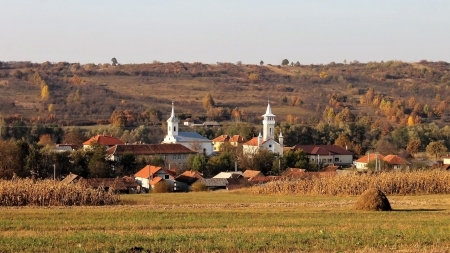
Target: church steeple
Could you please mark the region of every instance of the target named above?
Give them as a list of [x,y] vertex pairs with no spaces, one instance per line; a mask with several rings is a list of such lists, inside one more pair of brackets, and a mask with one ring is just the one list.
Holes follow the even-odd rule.
[[267,112],[263,115],[263,141],[267,141],[269,139],[274,139],[275,118],[275,116],[274,114],[272,114],[270,103],[268,100],[268,105],[266,111]]
[[172,110],[170,118],[167,121],[168,130],[167,135],[165,139],[175,139],[176,136],[178,136],[178,120],[175,116],[174,109],[174,103],[172,100]]

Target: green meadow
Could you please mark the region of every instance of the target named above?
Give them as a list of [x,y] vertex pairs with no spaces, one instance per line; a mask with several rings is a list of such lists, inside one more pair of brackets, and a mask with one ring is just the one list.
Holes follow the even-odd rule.
[[388,196],[394,211],[382,212],[355,211],[352,207],[357,197],[347,197],[254,195],[244,192],[225,192],[218,192],[122,195],[120,205],[93,207],[21,207],[0,209],[0,252],[393,252],[444,252],[450,250],[450,195],[398,196]]

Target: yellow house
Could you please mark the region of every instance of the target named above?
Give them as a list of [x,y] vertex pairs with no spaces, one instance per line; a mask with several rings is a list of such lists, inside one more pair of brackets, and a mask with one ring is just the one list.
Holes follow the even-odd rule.
[[242,144],[245,143],[245,139],[242,136],[238,135],[231,136],[225,135],[220,135],[220,136],[212,140],[214,148],[215,153],[216,152],[220,151],[220,148],[223,143],[228,142],[233,146],[237,147]]

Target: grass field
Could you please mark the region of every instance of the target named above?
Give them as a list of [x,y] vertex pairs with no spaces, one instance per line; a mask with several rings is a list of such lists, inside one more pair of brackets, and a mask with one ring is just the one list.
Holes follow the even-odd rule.
[[139,195],[122,195],[121,205],[94,207],[14,208],[0,208],[0,252],[128,252],[132,249],[137,249],[143,252],[322,252],[442,252],[450,250],[450,195],[398,196],[388,196],[394,211],[390,212],[367,212],[352,210],[356,197],[267,196],[261,195],[252,195],[245,192],[203,192],[198,193],[145,194]]

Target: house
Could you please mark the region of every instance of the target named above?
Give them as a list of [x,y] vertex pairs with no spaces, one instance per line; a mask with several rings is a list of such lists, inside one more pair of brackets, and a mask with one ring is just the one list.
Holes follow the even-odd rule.
[[84,178],[76,174],[71,173],[70,172],[68,176],[66,176],[62,181],[61,179],[61,183],[68,184],[72,183],[76,183],[81,179],[82,179]]
[[124,142],[117,138],[112,136],[113,135],[98,135],[91,138],[82,144],[84,149],[88,148],[93,144],[91,143],[95,142],[106,147],[106,149],[107,149],[115,145],[125,144]]
[[219,190],[221,189],[232,190],[244,187],[249,186],[248,182],[245,178],[241,177],[239,178],[214,178],[202,179],[201,182],[203,184],[210,190]]
[[260,172],[262,171],[250,170],[246,170],[245,172],[244,170],[243,177],[246,178],[248,180],[250,180],[252,178],[259,177],[263,177],[264,175]]
[[214,147],[214,151],[216,152],[220,151],[220,148],[222,144],[226,143],[230,143],[232,146],[237,147],[238,147],[242,146],[245,142],[245,140],[243,136],[237,135],[231,136],[227,135],[223,134],[225,135],[221,135],[214,139],[212,141]]
[[187,159],[190,154],[196,154],[198,153],[180,144],[132,144],[128,145],[120,144],[119,145],[115,145],[107,150],[106,152],[108,156],[107,159],[111,161],[120,162],[121,157],[126,154],[132,154],[138,157],[156,157],[158,156],[162,158],[166,161],[166,164],[168,164],[180,167],[185,165]]
[[172,170],[163,169],[162,167],[159,167],[151,165],[147,165],[142,169],[134,175],[135,179],[139,186],[140,186],[147,191],[149,191],[159,182],[163,180],[167,182],[173,187],[174,185],[175,180],[176,172]]
[[281,156],[283,155],[283,137],[280,131],[279,138],[279,142],[275,142],[275,116],[271,110],[270,102],[269,101],[266,112],[263,116],[262,114],[263,120],[263,133],[260,132],[258,137],[255,137],[248,141],[243,144],[243,154],[248,156],[256,153],[260,149],[266,149]]
[[222,125],[215,121],[205,121],[202,125],[207,128],[217,127],[221,127]]
[[212,178],[236,178],[243,177],[242,174],[244,174],[240,171],[235,171],[231,172],[221,172]]
[[383,156],[380,154],[370,153],[365,156],[362,157],[355,161],[356,165],[356,169],[362,170],[363,169],[367,169],[368,163],[377,159],[379,160],[383,160],[384,156]]
[[381,165],[382,164],[386,164],[390,167],[394,169],[399,169],[403,167],[408,167],[412,164],[410,163],[404,159],[396,155],[392,155],[384,156],[380,154],[374,154],[372,153],[360,158],[360,159],[356,160],[356,168],[360,170],[364,170],[368,169],[368,165],[370,161],[375,161]]
[[174,105],[172,101],[172,110],[170,118],[167,121],[167,134],[162,143],[175,143],[180,144],[188,148],[197,152],[208,156],[213,153],[213,146],[212,141],[202,136],[196,132],[179,132],[178,124],[179,120],[175,116],[174,109]]
[[189,191],[190,186],[199,180],[203,180],[203,175],[197,171],[191,171],[193,170],[189,171],[186,171],[181,174],[175,178],[174,187],[174,191],[180,191],[185,192]]
[[447,156],[442,157],[443,164],[450,164],[450,154],[445,155]]
[[353,162],[353,153],[343,148],[336,145],[296,145],[285,150],[291,150],[295,151],[299,149],[303,150],[309,158],[310,162],[316,163],[323,165],[331,165],[350,166]]
[[71,152],[80,148],[80,146],[75,144],[56,144],[54,150],[55,152],[60,153],[67,152]]
[[286,178],[297,178],[304,177],[302,176],[306,173],[306,169],[294,168],[289,168],[287,169],[281,173],[282,176]]
[[411,163],[400,157],[396,155],[386,155],[383,160],[388,163],[390,167],[394,169],[409,168],[409,167],[411,164]]
[[95,189],[102,187],[106,190],[113,189],[118,192],[121,193],[134,193],[137,191],[138,185],[135,180],[131,180],[128,178],[92,178],[84,179],[85,178],[78,180],[78,183]]

